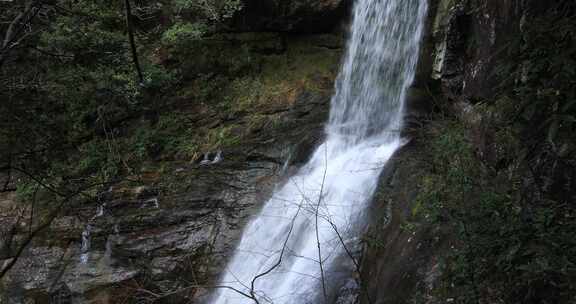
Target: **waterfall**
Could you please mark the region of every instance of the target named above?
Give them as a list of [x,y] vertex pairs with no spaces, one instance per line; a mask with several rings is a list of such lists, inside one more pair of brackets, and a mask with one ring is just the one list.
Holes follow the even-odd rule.
[[427,5],[425,0],[356,0],[353,12],[353,21],[345,57],[335,87],[336,91],[331,101],[330,119],[326,127],[327,139],[316,150],[309,161],[284,185],[276,191],[257,217],[248,224],[233,257],[227,266],[209,303],[221,304],[254,303],[253,297],[260,303],[329,303],[342,284],[352,276],[351,258],[347,256],[354,248],[364,220],[363,215],[375,191],[380,173],[391,156],[403,144],[399,132],[402,127],[405,95],[414,77]]
[[91,235],[93,227],[93,222],[98,218],[103,216],[105,212],[106,202],[97,207],[96,214],[91,218],[83,231],[81,235],[82,241],[81,248],[80,253],[81,251],[80,260],[81,264],[87,264],[89,260],[90,255],[91,239]]

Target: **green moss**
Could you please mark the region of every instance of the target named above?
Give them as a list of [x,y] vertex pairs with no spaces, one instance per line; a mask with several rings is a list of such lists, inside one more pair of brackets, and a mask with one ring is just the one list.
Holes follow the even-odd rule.
[[[261,39],[265,41],[276,41],[279,36],[268,34],[253,34],[249,33],[230,37],[228,33],[227,39],[238,38],[228,46],[214,51],[213,46],[220,45],[221,41],[217,42],[217,38],[207,44],[215,43],[211,48],[214,57],[223,58],[227,60],[216,60],[218,65],[224,67],[227,76],[218,76],[221,74],[206,74],[195,79],[190,86],[184,87],[179,95],[201,102],[210,101],[211,106],[216,106],[221,117],[234,117],[234,119],[226,118],[227,122],[220,126],[218,130],[195,130],[207,138],[195,141],[200,150],[215,149],[236,144],[252,132],[264,128],[278,128],[282,121],[277,111],[283,111],[294,105],[299,95],[304,91],[316,94],[327,94],[332,87],[332,81],[336,74],[340,52],[334,49],[313,47],[298,39],[286,41],[287,48],[282,55],[265,55],[258,53],[259,48],[255,46]],[[243,47],[239,49],[235,44],[240,42]],[[240,63],[233,66],[235,61]]]
[[[327,48],[310,47],[302,40],[289,40],[284,55],[266,55],[257,52],[259,48],[254,46],[260,38],[267,41],[279,39],[277,35],[259,34],[255,35],[239,35],[238,41],[201,41],[193,53],[173,53],[181,60],[192,58],[189,64],[193,65],[207,58],[188,57],[202,49],[210,56],[209,73],[194,74],[187,78],[173,72],[169,73],[163,68],[156,67],[151,76],[157,84],[183,79],[176,92],[165,91],[170,95],[152,104],[145,103],[147,115],[127,122],[120,136],[107,130],[106,136],[94,138],[80,145],[76,156],[78,163],[76,174],[89,175],[98,182],[124,175],[135,176],[145,171],[150,161],[159,163],[188,162],[199,159],[205,153],[242,147],[248,141],[268,140],[269,136],[285,125],[284,113],[297,102],[301,93],[329,95],[338,64],[340,51]],[[179,71],[186,72],[186,66]],[[215,65],[221,68],[212,70]]]
[[[570,271],[565,271],[574,261],[575,252],[566,248],[573,248],[574,240],[566,236],[576,232],[573,219],[566,219],[563,214],[571,211],[551,201],[528,204],[524,195],[520,190],[526,171],[523,158],[517,158],[521,148],[515,126],[508,123],[508,101],[500,101],[490,104],[477,105],[473,110],[484,118],[471,125],[438,117],[430,126],[426,134],[427,158],[431,161],[425,166],[415,205],[412,210],[414,216],[435,226],[445,227],[451,230],[455,240],[443,266],[443,275],[435,290],[436,296],[442,299],[452,298],[457,303],[477,303],[482,299],[490,299],[495,302],[513,303],[512,299],[530,290],[547,287],[551,290],[571,292]],[[549,285],[552,280],[562,288]]]
[[308,39],[289,41],[290,46],[287,50],[285,55],[267,56],[264,60],[264,65],[262,71],[262,76],[272,85],[281,86],[286,83],[300,83],[307,89],[318,89],[319,87],[317,82],[318,78],[326,77],[333,78],[337,72],[338,63],[341,55],[340,51],[321,47],[310,47]]

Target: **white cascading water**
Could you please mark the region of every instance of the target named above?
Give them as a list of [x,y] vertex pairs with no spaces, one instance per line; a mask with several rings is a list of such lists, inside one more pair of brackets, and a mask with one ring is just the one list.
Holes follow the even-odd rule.
[[97,207],[96,213],[89,221],[82,233],[82,240],[80,260],[81,264],[87,264],[89,260],[90,256],[91,239],[91,235],[94,221],[98,218],[103,216],[105,212],[106,202]]
[[260,303],[290,304],[309,303],[330,303],[343,282],[351,277],[352,269],[347,253],[354,248],[364,220],[363,215],[375,191],[380,173],[391,156],[403,144],[399,133],[402,127],[405,95],[414,77],[427,5],[425,0],[357,0],[354,7],[352,26],[346,54],[331,103],[330,120],[326,127],[327,139],[314,153],[309,162],[284,184],[265,205],[259,215],[248,224],[232,259],[227,266],[215,292],[209,302],[216,304],[256,303],[255,298]]

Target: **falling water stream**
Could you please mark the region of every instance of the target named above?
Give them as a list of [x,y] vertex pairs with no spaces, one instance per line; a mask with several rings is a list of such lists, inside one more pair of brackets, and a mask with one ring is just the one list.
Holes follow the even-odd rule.
[[353,21],[345,57],[335,87],[336,91],[331,102],[330,118],[326,128],[327,137],[325,142],[317,148],[308,162],[276,192],[263,208],[260,214],[247,225],[241,240],[218,285],[228,288],[217,288],[209,303],[220,304],[255,303],[254,298],[260,303],[332,303],[332,297],[351,276],[353,269],[349,253],[355,246],[364,218],[364,214],[376,188],[379,176],[390,157],[402,144],[400,133],[403,121],[405,95],[414,78],[427,4],[425,0],[356,0],[353,12]]

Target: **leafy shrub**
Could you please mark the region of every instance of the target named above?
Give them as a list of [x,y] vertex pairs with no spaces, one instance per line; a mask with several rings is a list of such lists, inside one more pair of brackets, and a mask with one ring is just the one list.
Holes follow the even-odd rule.
[[494,145],[500,146],[500,157],[514,160],[502,168],[494,169],[475,153],[477,147],[470,141],[472,129],[456,121],[441,122],[430,130],[429,166],[420,188],[415,215],[433,224],[450,227],[455,237],[454,247],[445,260],[443,278],[437,291],[441,297],[452,298],[458,303],[477,303],[487,300],[491,302],[516,303],[520,297],[536,301],[545,297],[551,299],[566,299],[575,294],[576,286],[571,279],[576,271],[576,243],[570,235],[576,234],[576,212],[567,205],[550,199],[534,197],[521,187],[527,173],[523,159],[514,159],[520,148],[514,141],[510,142],[508,138],[516,133],[509,130],[506,122],[495,123],[494,127],[503,135]]
[[241,10],[244,6],[242,0],[175,0],[174,4],[178,11],[189,9],[187,10],[196,10],[201,12],[203,16],[209,20],[213,21],[220,22],[233,17],[235,13]]
[[185,45],[193,41],[201,39],[203,35],[208,32],[208,25],[201,23],[192,23],[178,22],[164,32],[162,39],[163,42],[168,45]]

